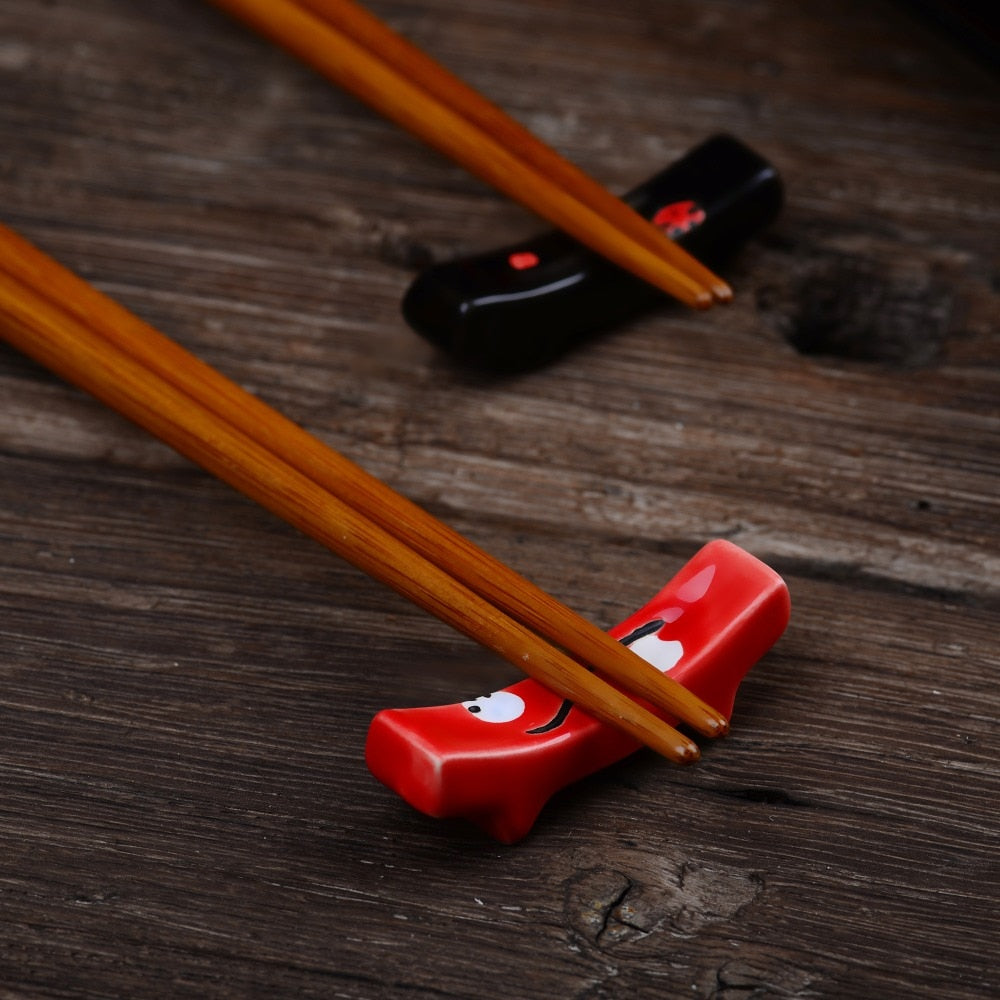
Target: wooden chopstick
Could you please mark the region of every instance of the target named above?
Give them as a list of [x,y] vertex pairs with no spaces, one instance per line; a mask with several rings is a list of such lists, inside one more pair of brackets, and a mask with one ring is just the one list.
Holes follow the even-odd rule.
[[8,231],[0,247],[8,246],[1,265],[21,282],[42,288],[79,322],[91,322],[110,343],[209,408],[376,523],[426,559],[447,564],[473,591],[608,677],[709,737],[727,732],[727,718],[590,623],[354,463],[326,445],[12,233]]
[[537,140],[530,133],[366,12],[339,0],[212,0],[384,115],[597,252],[690,306],[701,308],[733,297],[728,285],[629,208]]
[[620,230],[710,290],[716,301],[727,302],[733,297],[730,286],[625,203],[556,152],[519,123],[454,74],[353,0],[297,0],[298,4],[346,35],[417,84],[431,97],[464,117],[482,132],[491,136],[537,171],[555,181],[594,211],[602,215]]
[[[479,552],[473,546],[143,322],[0,225],[0,334],[16,347],[116,409],[210,471],[460,631],[493,650],[600,719],[618,727],[672,759],[686,762],[698,757],[698,746],[502,611],[451,573],[447,556],[457,551],[464,566]],[[611,639],[619,661],[612,669],[603,649],[603,669],[620,683],[645,695],[652,677],[679,696],[677,718],[689,718],[713,736],[726,731],[726,719]],[[437,565],[366,516],[376,508],[394,526],[398,518],[431,531],[430,550],[443,538],[444,556]],[[360,473],[355,499],[365,505],[360,511],[304,471],[303,466],[343,487],[343,470]],[[520,578],[482,553],[487,563],[479,578],[501,566],[507,578],[497,589],[508,598],[530,607],[534,597],[529,584],[526,596],[519,595],[515,584]],[[579,618],[570,645],[593,629]],[[286,447],[307,449],[296,468]],[[633,683],[632,667],[638,665],[641,676]]]

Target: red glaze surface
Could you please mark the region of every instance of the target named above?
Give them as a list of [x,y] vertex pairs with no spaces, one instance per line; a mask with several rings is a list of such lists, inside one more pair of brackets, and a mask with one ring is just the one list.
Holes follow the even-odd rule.
[[[497,839],[509,844],[527,835],[545,802],[558,790],[638,750],[636,741],[586,714],[530,678],[473,701],[437,707],[383,710],[372,720],[365,756],[371,773],[417,809],[433,817],[465,817]],[[779,576],[763,563],[731,543],[719,539],[704,546],[652,600],[609,632],[729,717],[738,685],[751,666],[772,646],[787,626],[790,608],[787,588]]]

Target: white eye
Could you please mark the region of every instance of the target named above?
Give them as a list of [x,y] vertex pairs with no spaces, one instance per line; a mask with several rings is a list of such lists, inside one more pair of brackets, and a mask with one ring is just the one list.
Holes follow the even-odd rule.
[[655,635],[647,635],[630,644],[630,649],[662,672],[666,673],[678,663],[683,655],[684,650],[681,642],[677,640],[661,640]]
[[507,691],[500,691],[469,701],[461,703],[468,711],[482,721],[492,723],[503,723],[515,720],[523,714],[525,709],[524,701],[517,695]]

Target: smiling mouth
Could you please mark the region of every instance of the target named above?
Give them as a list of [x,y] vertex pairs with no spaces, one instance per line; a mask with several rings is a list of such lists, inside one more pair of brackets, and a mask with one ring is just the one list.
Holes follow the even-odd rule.
[[557,712],[550,721],[539,727],[526,731],[527,735],[536,735],[543,734],[561,726],[573,707],[574,703],[571,700],[567,699],[562,702]]

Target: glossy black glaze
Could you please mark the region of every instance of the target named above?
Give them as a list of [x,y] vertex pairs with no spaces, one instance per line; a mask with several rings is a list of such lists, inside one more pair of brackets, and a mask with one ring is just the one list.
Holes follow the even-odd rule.
[[[475,256],[434,265],[419,274],[402,299],[404,319],[422,336],[463,362],[494,371],[522,371],[551,361],[587,336],[621,323],[667,298],[661,292],[559,232],[551,232],[522,243]],[[669,234],[692,254],[714,269],[777,215],[782,201],[782,185],[776,170],[749,147],[730,136],[712,136],[681,159],[623,197],[635,210],[650,220],[666,206],[694,201],[690,229]],[[518,270],[510,263],[512,255],[533,254],[538,264]]]

